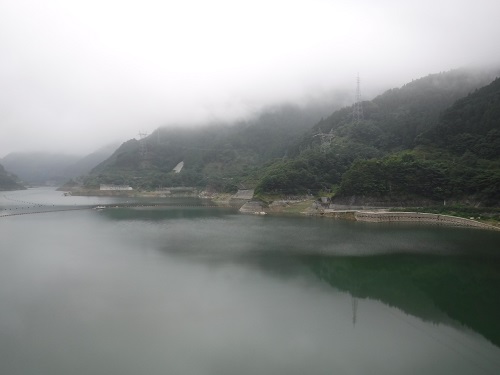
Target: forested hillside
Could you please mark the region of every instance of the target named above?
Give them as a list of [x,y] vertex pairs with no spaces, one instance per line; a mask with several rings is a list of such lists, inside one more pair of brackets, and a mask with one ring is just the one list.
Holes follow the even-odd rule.
[[[428,76],[410,83],[399,89],[390,90],[371,101],[362,103],[363,121],[353,121],[352,108],[343,108],[319,123],[299,140],[294,149],[294,158],[279,161],[267,168],[257,190],[261,193],[290,194],[335,190],[337,200],[347,197],[351,201],[364,197],[375,197],[380,201],[425,199],[438,200],[449,198],[464,199],[471,197],[492,205],[498,199],[495,178],[499,148],[495,142],[500,120],[496,109],[497,81],[479,90],[482,85],[490,83],[498,72],[494,71],[478,73],[465,70],[459,70]],[[481,150],[482,159],[472,149],[464,148],[466,140],[478,149],[487,140],[491,146],[486,146]],[[452,127],[457,117],[461,118],[459,127]],[[466,133],[464,129],[468,129],[475,134]]]
[[422,133],[435,127],[439,121],[440,114],[455,102],[477,89],[490,84],[500,73],[500,69],[494,70],[480,70],[458,69],[452,71],[429,75],[406,84],[400,88],[391,89],[371,100],[362,103],[363,121],[354,124],[352,114],[352,107],[345,108],[336,112],[313,127],[310,132],[306,133],[296,145],[295,155],[304,149],[320,143],[320,139],[312,136],[320,132],[327,133],[331,132],[338,138],[375,147],[382,151],[391,151],[407,149],[415,146],[416,137]]
[[113,153],[120,145],[119,143],[112,143],[100,148],[97,150],[81,158],[74,163],[65,168],[64,172],[65,176],[73,178],[87,174],[94,168],[102,162],[111,156]]
[[448,149],[457,155],[469,151],[483,159],[496,159],[500,154],[500,79],[496,79],[492,83],[457,101],[443,113],[437,126],[425,133],[416,142],[420,144],[429,144]]
[[424,133],[416,139],[417,147],[403,152],[393,153],[382,158],[366,160],[359,160],[353,164],[343,176],[340,187],[339,196],[360,195],[394,197],[421,197],[437,200],[450,199],[460,201],[469,200],[486,205],[498,205],[500,201],[500,78],[488,85],[457,101],[441,115],[437,125]]
[[[233,191],[239,186],[254,186],[258,180],[258,172],[264,163],[277,158],[285,157],[298,136],[318,122],[321,117],[332,111],[333,103],[328,110],[325,106],[301,107],[290,105],[279,106],[266,109],[252,119],[230,124],[213,124],[200,127],[178,127],[172,126],[160,128],[142,140],[132,139],[121,145],[111,157],[95,168],[85,181],[86,187],[97,187],[100,183],[129,184],[135,188],[150,189],[168,186],[198,186],[220,191]],[[184,167],[180,173],[173,172],[173,168],[180,162],[184,162]]]
[[[287,106],[268,109],[253,119],[233,124],[218,124],[189,128],[172,126],[160,128],[144,139],[125,142],[111,157],[95,168],[85,180],[86,187],[96,187],[101,183],[127,184],[140,189],[176,186],[195,186],[216,191],[233,191],[239,187],[255,187],[258,195],[311,193],[335,195],[333,200],[355,202],[369,197],[372,202],[438,201],[447,200],[468,201],[489,205],[498,204],[500,131],[499,81],[495,79],[500,69],[479,71],[460,69],[427,76],[386,92],[370,101],[361,102],[362,119],[353,121],[353,107],[345,107],[324,118],[325,113]],[[180,174],[172,171],[181,161],[184,166]]]

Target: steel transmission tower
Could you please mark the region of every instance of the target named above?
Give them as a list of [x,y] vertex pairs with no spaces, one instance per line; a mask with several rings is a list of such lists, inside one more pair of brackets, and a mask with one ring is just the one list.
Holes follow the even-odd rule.
[[357,82],[355,98],[355,102],[353,106],[353,113],[352,115],[353,119],[353,123],[356,124],[360,123],[363,119],[363,111],[361,99],[360,82],[360,78],[358,73],[357,80]]
[[139,132],[140,152],[142,159],[146,159],[148,155],[147,156],[148,152],[146,141],[146,138],[148,134],[144,132]]
[[330,146],[335,136],[332,132],[333,132],[333,128],[329,133],[323,133],[319,128],[319,133],[314,135],[313,137],[319,137],[320,139],[321,144],[320,145],[320,149],[324,152],[326,152]]

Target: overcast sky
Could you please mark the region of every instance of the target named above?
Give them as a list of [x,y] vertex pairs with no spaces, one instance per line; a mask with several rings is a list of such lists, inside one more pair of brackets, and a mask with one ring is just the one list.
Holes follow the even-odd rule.
[[360,73],[363,93],[377,94],[379,90],[399,85],[425,75],[463,66],[500,62],[500,1],[496,0],[329,0],[157,0],[0,0],[0,158],[13,151],[44,150],[83,153],[91,152],[108,142],[133,138],[141,131],[151,132],[160,125],[198,123],[208,119],[229,119],[239,117],[264,105],[284,101],[302,102],[305,97],[343,88],[355,88],[356,74]]

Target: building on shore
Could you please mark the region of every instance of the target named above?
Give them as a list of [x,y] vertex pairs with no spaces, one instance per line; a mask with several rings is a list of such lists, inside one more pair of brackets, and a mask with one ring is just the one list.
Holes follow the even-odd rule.
[[133,188],[127,185],[123,185],[105,184],[100,184],[100,190],[103,191],[128,191],[133,190]]

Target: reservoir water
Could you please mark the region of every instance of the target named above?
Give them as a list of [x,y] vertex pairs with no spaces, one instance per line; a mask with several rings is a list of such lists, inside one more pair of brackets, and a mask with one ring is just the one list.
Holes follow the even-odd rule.
[[125,203],[132,198],[65,197],[52,189],[32,189],[23,191],[0,193],[0,374],[47,375],[72,374],[141,375],[158,374],[288,374],[499,374],[500,366],[500,232],[404,224],[376,224],[338,221],[324,218],[244,215],[230,207],[207,207],[207,201],[165,199],[153,201],[172,204],[161,207],[110,208],[102,210],[82,209],[96,205]]

